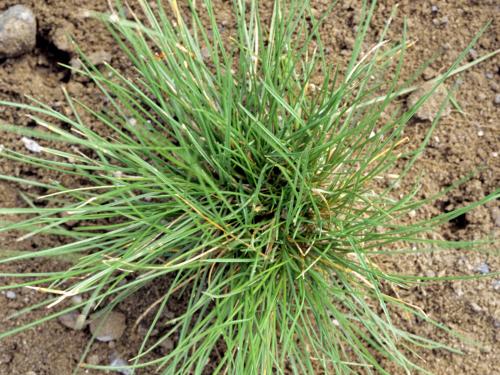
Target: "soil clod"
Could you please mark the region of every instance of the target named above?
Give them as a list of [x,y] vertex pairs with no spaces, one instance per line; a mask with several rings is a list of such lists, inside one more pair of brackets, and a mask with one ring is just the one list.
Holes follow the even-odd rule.
[[[441,83],[435,90],[425,103],[423,103],[417,110],[415,115],[418,119],[432,121],[438,113],[443,103],[447,98],[448,94],[446,88]],[[432,89],[435,84],[435,81],[430,81],[424,84],[409,96],[408,101],[408,105],[410,108],[416,105],[420,98],[427,94]],[[442,117],[450,114],[451,110],[448,104],[441,113]]]

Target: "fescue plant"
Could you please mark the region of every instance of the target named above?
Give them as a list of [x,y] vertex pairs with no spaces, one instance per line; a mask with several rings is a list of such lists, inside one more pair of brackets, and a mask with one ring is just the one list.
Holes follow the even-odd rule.
[[[45,196],[25,196],[27,208],[0,208],[2,216],[29,215],[21,222],[2,221],[1,231],[25,231],[23,238],[44,234],[67,237],[65,244],[36,251],[12,252],[0,259],[1,264],[53,257],[69,262],[63,271],[23,274],[0,274],[20,281],[0,289],[31,287],[48,296],[43,302],[20,313],[50,306],[46,317],[0,334],[0,339],[75,310],[84,321],[94,310],[110,310],[130,296],[160,286],[164,294],[143,313],[153,322],[136,356],[128,363],[131,370],[152,366],[164,374],[201,374],[210,362],[212,374],[331,374],[388,373],[383,364],[390,362],[407,373],[425,371],[414,358],[422,349],[447,348],[442,344],[403,330],[395,321],[395,312],[414,316],[445,331],[450,330],[429,318],[421,309],[394,296],[389,287],[404,287],[430,279],[396,274],[377,265],[377,259],[422,249],[471,248],[478,243],[431,240],[426,234],[450,220],[500,195],[498,191],[471,205],[421,221],[407,219],[410,213],[442,196],[457,185],[427,199],[417,199],[419,183],[410,173],[439,119],[438,112],[423,143],[417,147],[403,134],[406,124],[437,87],[452,76],[497,53],[490,54],[460,66],[479,33],[448,70],[434,80],[433,88],[409,109],[400,108],[395,101],[415,89],[411,80],[400,79],[406,50],[410,44],[404,26],[400,41],[387,41],[388,24],[374,45],[364,42],[376,3],[363,2],[355,43],[347,66],[333,64],[320,38],[321,19],[316,19],[307,0],[275,0],[270,19],[261,20],[258,1],[233,0],[236,29],[231,37],[223,36],[210,0],[184,2],[188,11],[183,13],[175,0],[166,4],[141,1],[142,14],[126,19],[126,5],[117,2],[112,16],[99,15],[134,68],[125,74],[108,64],[100,70],[87,61],[73,73],[86,76],[103,92],[104,110],[97,110],[66,94],[72,114],[64,114],[32,98],[32,104],[0,103],[28,111],[42,130],[2,124],[2,130],[66,146],[58,148],[41,147],[41,153],[22,153],[4,148],[1,157],[86,181],[82,187],[67,187],[56,181],[49,183],[5,175],[0,179],[45,189]],[[185,311],[159,327],[168,300],[180,292],[187,303]],[[151,357],[152,350],[176,334],[174,349],[162,357]],[[401,181],[415,187],[404,195],[396,194]],[[81,294],[83,301],[69,306],[65,300]],[[85,119],[91,117],[101,126],[95,131]],[[220,353],[216,362],[210,356],[218,347]],[[151,335],[155,327],[162,329],[160,337]]]

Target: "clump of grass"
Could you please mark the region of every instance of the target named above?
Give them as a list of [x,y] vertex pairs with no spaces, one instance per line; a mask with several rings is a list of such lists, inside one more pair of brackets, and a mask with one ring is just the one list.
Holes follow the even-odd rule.
[[[217,345],[224,349],[211,372],[235,374],[305,373],[387,373],[379,360],[383,357],[410,373],[422,369],[407,356],[421,348],[443,348],[441,344],[400,329],[393,321],[393,311],[411,314],[444,329],[421,310],[387,293],[387,286],[403,286],[421,280],[413,276],[393,274],[376,265],[375,256],[400,254],[386,249],[419,243],[444,248],[471,247],[471,243],[428,240],[423,234],[478,205],[499,197],[499,191],[469,206],[422,221],[407,223],[406,215],[438,197],[416,200],[417,188],[401,198],[394,193],[399,181],[410,179],[408,172],[426,145],[411,149],[402,130],[432,91],[406,112],[394,108],[395,99],[414,89],[409,81],[401,82],[400,75],[408,42],[404,31],[400,42],[386,42],[386,27],[377,43],[367,48],[364,43],[375,4],[363,4],[357,36],[349,63],[344,71],[329,62],[318,31],[321,20],[314,20],[308,0],[275,1],[269,24],[260,19],[257,1],[233,0],[237,29],[231,38],[223,39],[210,1],[190,2],[190,18],[184,19],[175,0],[171,0],[169,9],[174,16],[171,20],[160,4],[154,12],[147,1],[140,1],[144,19],[127,20],[122,12],[103,18],[135,69],[129,76],[107,65],[102,71],[87,63],[78,73],[89,77],[101,90],[107,105],[100,112],[67,95],[72,115],[60,113],[45,104],[0,103],[32,111],[32,117],[45,131],[4,126],[5,130],[69,145],[63,149],[43,147],[40,155],[3,150],[2,157],[87,181],[85,186],[74,188],[8,176],[0,178],[46,189],[48,193],[31,201],[28,208],[0,209],[1,215],[30,214],[30,219],[2,226],[1,231],[14,230],[28,231],[27,236],[50,233],[69,238],[68,243],[38,251],[10,255],[0,263],[47,257],[68,258],[71,266],[61,272],[2,275],[30,278],[15,285],[37,287],[56,296],[35,307],[57,306],[70,296],[85,295],[83,303],[53,311],[45,318],[0,335],[4,337],[76,309],[85,317],[98,308],[111,309],[123,300],[170,277],[172,282],[164,293],[147,311],[153,322],[136,357],[130,363],[130,369],[156,365],[166,374],[202,373]],[[171,296],[181,290],[188,302],[184,312],[173,319],[161,338],[152,340],[151,334]],[[175,333],[178,337],[172,351],[159,359],[145,360],[149,352]],[[454,74],[482,60],[459,68],[467,49],[450,69],[435,80],[434,88]],[[104,133],[94,130],[83,120],[82,113],[101,124]],[[380,178],[391,181],[384,188],[373,182]],[[323,77],[322,84],[312,84],[319,71]],[[397,176],[392,172],[396,162],[403,166]]]

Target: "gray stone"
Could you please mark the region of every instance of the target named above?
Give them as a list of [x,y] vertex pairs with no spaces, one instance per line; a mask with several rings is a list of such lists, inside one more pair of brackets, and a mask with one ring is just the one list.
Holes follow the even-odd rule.
[[35,47],[36,41],[36,19],[33,13],[28,7],[21,5],[16,5],[11,7],[1,14],[0,15],[0,58],[16,57],[31,51]]
[[119,339],[123,334],[125,330],[126,326],[126,320],[125,315],[119,312],[112,311],[108,313],[96,313],[90,316],[90,329],[91,333],[95,336],[97,340],[103,342],[107,342]]

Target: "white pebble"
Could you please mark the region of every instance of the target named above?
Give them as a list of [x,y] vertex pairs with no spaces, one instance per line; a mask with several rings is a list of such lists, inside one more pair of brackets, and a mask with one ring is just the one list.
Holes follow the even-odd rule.
[[81,296],[80,295],[76,295],[71,298],[71,302],[76,305],[81,304],[83,300]]
[[498,157],[498,152],[492,152],[491,156],[492,154],[492,157],[496,157],[494,158]]
[[10,290],[6,292],[6,295],[5,293],[6,298],[11,299],[16,299],[17,295],[14,291],[10,291]]
[[477,132],[478,137],[479,136],[480,137],[484,136],[484,131],[480,130]]
[[110,364],[111,367],[115,367],[117,368],[116,371],[124,375],[132,375],[133,373],[131,369],[127,368],[122,368],[129,365],[122,359],[120,358],[116,358],[112,360]]
[[36,153],[38,153],[42,152],[43,148],[35,141],[26,137],[22,137],[21,140],[24,144],[25,147],[30,151]]
[[109,22],[114,23],[118,23],[120,20],[119,16],[115,13],[114,13],[109,16]]

